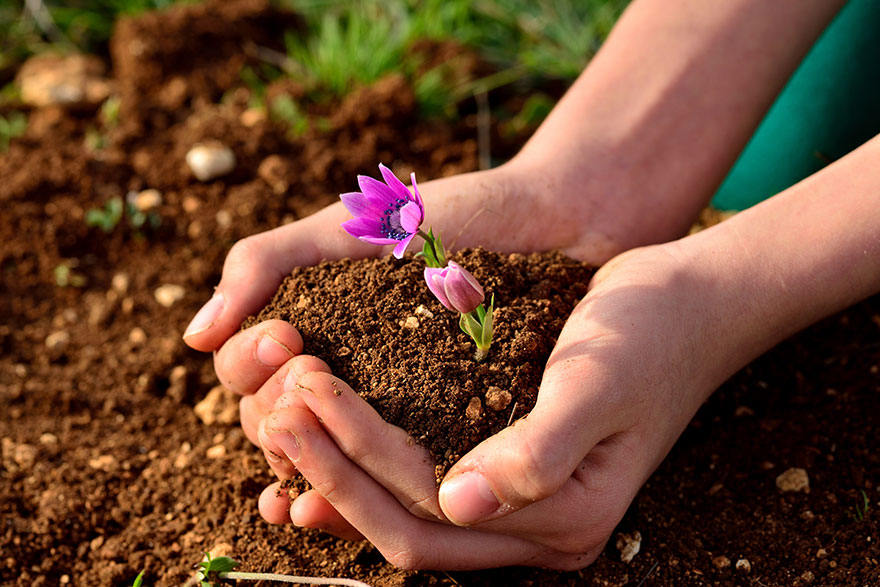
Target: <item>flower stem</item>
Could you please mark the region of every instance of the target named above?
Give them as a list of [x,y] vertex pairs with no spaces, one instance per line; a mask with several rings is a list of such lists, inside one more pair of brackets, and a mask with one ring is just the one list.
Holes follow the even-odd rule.
[[297,576],[287,575],[272,573],[262,573],[240,572],[231,571],[218,574],[221,579],[260,580],[273,581],[286,583],[316,585],[341,585],[347,587],[371,587],[370,585],[353,579],[335,578],[324,578]]

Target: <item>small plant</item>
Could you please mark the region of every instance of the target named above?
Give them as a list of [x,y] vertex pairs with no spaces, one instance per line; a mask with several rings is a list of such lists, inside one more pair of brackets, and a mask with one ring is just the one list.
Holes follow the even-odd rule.
[[361,191],[341,194],[342,203],[356,217],[342,224],[344,230],[360,240],[377,245],[395,245],[392,254],[399,259],[416,235],[424,240],[423,250],[416,255],[424,258],[427,266],[423,274],[429,289],[446,308],[460,313],[460,328],[473,339],[477,347],[476,360],[481,361],[487,357],[493,334],[494,294],[488,308],[483,306],[484,292],[477,280],[465,269],[453,261],[448,261],[440,236],[435,236],[432,229],[426,233],[420,228],[424,218],[424,205],[418,190],[414,172],[411,176],[413,193],[385,166],[380,163],[379,168],[385,183],[367,176],[357,176]]
[[864,490],[859,490],[862,498],[861,503],[857,503],[854,507],[854,511],[850,512],[849,513],[850,518],[857,522],[863,522],[868,511],[870,504],[869,498]]
[[142,587],[143,581],[143,577],[145,572],[143,569],[136,577],[133,582],[131,587]]
[[103,127],[108,130],[117,127],[119,124],[119,117],[121,100],[116,96],[111,96],[104,101],[99,111],[99,118]]
[[27,127],[27,118],[23,113],[16,111],[11,111],[7,117],[0,116],[0,151],[5,152],[8,150],[11,139],[23,135]]
[[161,225],[161,218],[155,210],[140,210],[131,199],[124,204],[122,198],[115,197],[108,200],[103,209],[92,208],[86,212],[85,221],[88,226],[96,226],[106,233],[112,232],[123,218],[127,215],[129,225],[135,229],[149,227],[154,229]]
[[262,581],[271,581],[296,584],[321,585],[341,585],[345,587],[371,587],[364,583],[356,580],[340,578],[319,578],[267,573],[235,572],[234,569],[241,564],[232,558],[223,556],[214,558],[210,553],[205,553],[205,559],[197,564],[198,570],[195,576],[185,583],[184,587],[198,586],[203,587],[212,587],[221,582],[239,580]]
[[76,272],[72,269],[77,265],[76,260],[71,261],[66,261],[61,263],[54,268],[53,273],[56,284],[60,287],[72,287],[79,288],[85,286],[86,282],[86,277]]
[[293,99],[287,95],[280,95],[273,100],[269,109],[270,118],[275,121],[285,122],[288,127],[288,133],[293,137],[298,137],[303,135],[308,129],[308,119]]
[[85,221],[88,226],[96,226],[106,233],[112,232],[118,224],[122,218],[124,207],[122,197],[115,197],[108,200],[103,209],[98,209],[94,208],[87,211],[85,217]]

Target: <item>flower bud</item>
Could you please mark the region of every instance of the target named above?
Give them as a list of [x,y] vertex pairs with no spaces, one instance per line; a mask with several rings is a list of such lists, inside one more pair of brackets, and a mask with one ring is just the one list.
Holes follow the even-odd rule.
[[474,276],[455,262],[449,261],[448,265],[442,269],[436,268],[426,268],[424,274],[426,282],[430,290],[447,309],[463,314],[467,314],[475,310],[484,301],[484,291]]

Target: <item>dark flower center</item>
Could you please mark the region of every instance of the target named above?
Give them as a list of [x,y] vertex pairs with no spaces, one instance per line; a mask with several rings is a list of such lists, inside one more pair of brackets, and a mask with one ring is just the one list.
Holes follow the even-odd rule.
[[400,209],[410,201],[399,197],[385,210],[380,229],[385,238],[401,241],[410,236],[412,234],[405,230],[402,226],[400,218]]

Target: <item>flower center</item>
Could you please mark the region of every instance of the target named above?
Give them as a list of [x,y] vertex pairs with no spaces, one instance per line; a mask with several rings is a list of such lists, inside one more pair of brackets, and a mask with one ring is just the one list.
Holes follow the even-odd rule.
[[382,220],[381,231],[385,237],[396,240],[401,241],[410,236],[411,233],[407,232],[402,226],[400,216],[401,216],[400,209],[410,201],[399,197],[384,212],[384,216]]

